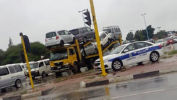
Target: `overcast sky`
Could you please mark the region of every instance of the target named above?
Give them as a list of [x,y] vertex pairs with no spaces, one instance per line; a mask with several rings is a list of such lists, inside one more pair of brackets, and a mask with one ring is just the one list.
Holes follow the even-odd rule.
[[[8,46],[9,37],[11,37],[14,44],[17,44],[21,42],[19,36],[19,32],[23,32],[25,34],[29,36],[31,42],[38,41],[44,44],[45,40],[45,33],[51,31],[66,29],[67,30],[83,26],[83,22],[81,14],[77,11],[88,8],[90,10],[89,0],[0,0],[0,49],[6,50]],[[177,6],[177,0],[94,0],[97,20],[99,29],[100,31],[104,26],[115,25],[120,26],[124,39],[127,33],[131,30],[141,29],[145,28],[143,19],[141,15],[143,13],[147,13],[146,18],[148,26],[150,23],[154,27],[161,27],[161,29],[172,30],[177,30],[177,9],[176,4]]]

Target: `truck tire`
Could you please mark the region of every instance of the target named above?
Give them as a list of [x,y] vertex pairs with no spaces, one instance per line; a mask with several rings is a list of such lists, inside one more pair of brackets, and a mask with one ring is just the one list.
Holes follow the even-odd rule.
[[59,72],[55,72],[56,79],[57,78],[61,76],[61,73]]
[[74,73],[78,73],[79,72],[79,68],[77,63],[75,61],[73,66],[71,66],[72,73],[73,72]]

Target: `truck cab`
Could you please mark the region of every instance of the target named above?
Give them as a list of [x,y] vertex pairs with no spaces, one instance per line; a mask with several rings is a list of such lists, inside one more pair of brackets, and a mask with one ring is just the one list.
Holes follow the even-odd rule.
[[50,60],[51,70],[55,72],[61,72],[63,71],[71,68],[72,69],[71,67],[75,66],[76,62],[78,61],[76,51],[74,47],[70,46],[68,47],[64,47],[52,50],[50,54]]

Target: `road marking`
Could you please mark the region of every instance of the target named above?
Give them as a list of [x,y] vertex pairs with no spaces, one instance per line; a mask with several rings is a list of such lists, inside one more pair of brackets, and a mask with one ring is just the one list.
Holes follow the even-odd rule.
[[152,93],[161,92],[166,90],[164,89],[160,89],[158,90],[148,91],[140,93],[132,94],[120,96],[114,97],[111,98],[113,99],[118,99],[128,97],[140,95]]

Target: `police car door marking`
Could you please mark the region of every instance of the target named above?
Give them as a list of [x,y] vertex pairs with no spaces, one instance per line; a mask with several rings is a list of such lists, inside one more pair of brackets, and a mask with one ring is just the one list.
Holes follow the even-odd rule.
[[[151,47],[147,49],[139,50],[142,51],[144,50],[145,53],[156,50],[161,49],[159,46],[154,46],[152,47]],[[130,55],[129,54],[125,54],[125,55],[114,58],[109,60],[110,61],[115,61],[113,60],[118,59],[122,60],[130,58]],[[136,53],[132,53],[132,56],[136,56],[143,53],[144,52],[139,52],[137,51]]]

